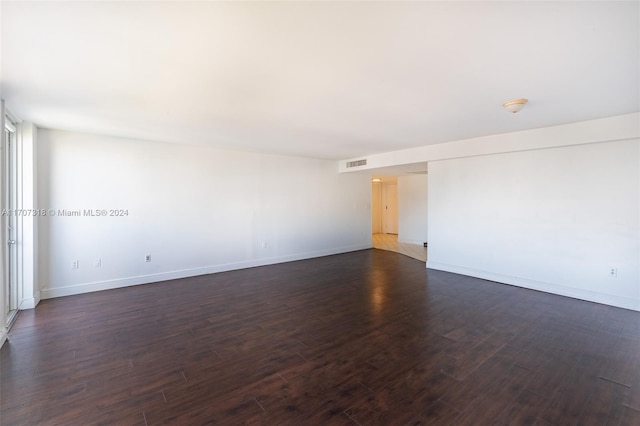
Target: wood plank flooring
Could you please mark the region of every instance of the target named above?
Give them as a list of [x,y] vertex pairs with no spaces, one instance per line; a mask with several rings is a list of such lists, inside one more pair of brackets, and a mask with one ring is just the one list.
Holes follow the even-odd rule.
[[640,425],[640,313],[427,269],[421,262],[396,253],[373,249],[347,254],[43,301],[35,310],[21,312],[1,353],[0,425],[156,425],[161,424],[372,425]]

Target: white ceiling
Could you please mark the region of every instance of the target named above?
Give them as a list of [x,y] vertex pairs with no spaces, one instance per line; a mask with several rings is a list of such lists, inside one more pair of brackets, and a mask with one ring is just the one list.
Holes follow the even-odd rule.
[[[340,159],[454,140],[617,115],[640,110],[640,10],[638,1],[616,2],[454,2],[155,2],[1,1],[1,90],[9,108],[21,118],[48,127],[162,141],[193,143],[321,158]],[[500,108],[505,100],[526,96],[530,102],[522,112],[513,116]]]

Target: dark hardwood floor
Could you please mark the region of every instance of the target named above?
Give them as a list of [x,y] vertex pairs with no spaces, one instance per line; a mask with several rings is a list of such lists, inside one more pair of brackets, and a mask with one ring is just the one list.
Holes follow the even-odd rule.
[[1,353],[1,425],[106,425],[205,424],[342,425],[640,425],[640,313],[426,269],[421,262],[396,253],[369,250],[328,257],[43,301],[35,310],[21,312]]

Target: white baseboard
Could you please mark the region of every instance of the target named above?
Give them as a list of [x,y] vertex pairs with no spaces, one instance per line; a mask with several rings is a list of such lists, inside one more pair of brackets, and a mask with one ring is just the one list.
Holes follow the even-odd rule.
[[640,311],[640,299],[635,299],[590,291],[558,284],[539,281],[470,268],[431,261],[427,261],[426,266],[429,269],[444,271],[483,279],[520,287],[582,300],[599,303],[622,308],[636,311]]
[[372,248],[372,243],[363,244],[311,252],[238,262],[209,266],[205,267],[172,271],[96,282],[85,283],[62,287],[45,287],[40,290],[41,299],[46,299],[73,295],[151,283],[228,271],[275,264],[307,259],[338,254]]
[[418,245],[423,246],[423,245],[425,241],[422,241],[410,239],[401,239],[403,240],[398,239],[398,243],[402,243]]
[[32,309],[36,307],[40,301],[41,297],[41,293],[38,290],[35,296],[35,297],[26,298],[21,301],[18,308],[19,310]]
[[0,349],[6,341],[7,339],[7,328],[5,327],[0,327]]

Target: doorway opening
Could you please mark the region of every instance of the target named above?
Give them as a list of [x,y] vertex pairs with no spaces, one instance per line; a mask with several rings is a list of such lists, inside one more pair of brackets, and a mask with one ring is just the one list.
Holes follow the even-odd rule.
[[398,180],[403,178],[393,177],[373,177],[372,182],[372,244],[374,248],[397,252],[422,261],[426,263],[426,246],[412,242],[402,241],[399,234],[399,226],[402,204],[399,200],[399,189]]

